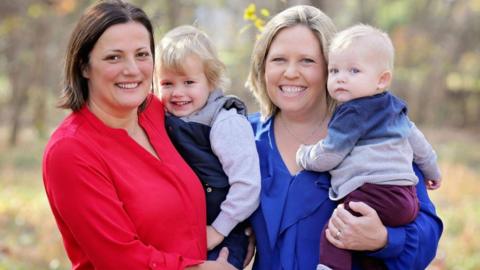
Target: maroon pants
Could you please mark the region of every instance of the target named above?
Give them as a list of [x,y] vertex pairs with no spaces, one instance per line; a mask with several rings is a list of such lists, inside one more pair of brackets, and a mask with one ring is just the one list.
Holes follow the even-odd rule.
[[[372,184],[366,183],[356,190],[347,195],[343,202],[346,209],[356,216],[359,216],[359,214],[351,210],[348,205],[350,201],[357,202],[363,202],[375,209],[384,225],[391,227],[404,225],[409,223],[414,220],[419,210],[418,200],[416,194],[415,186],[397,186]],[[350,250],[340,249],[336,247],[328,241],[325,235],[325,229],[329,226],[326,224],[322,232],[320,246],[320,263],[336,270],[341,269],[351,269],[352,265],[352,255]],[[361,263],[363,269],[386,269],[382,261],[372,259],[366,256],[362,256]]]

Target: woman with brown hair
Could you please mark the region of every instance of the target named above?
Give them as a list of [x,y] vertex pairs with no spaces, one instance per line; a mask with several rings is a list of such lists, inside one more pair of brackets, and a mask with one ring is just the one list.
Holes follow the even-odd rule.
[[224,249],[217,261],[206,261],[206,216],[204,192],[197,177],[177,152],[167,136],[164,126],[164,108],[160,101],[151,94],[154,63],[154,42],[152,25],[143,10],[122,1],[101,1],[89,8],[80,19],[72,34],[68,48],[65,70],[65,85],[61,107],[73,110],[52,135],[45,151],[43,163],[43,178],[49,202],[63,238],[66,251],[72,263],[72,269],[236,269],[225,261],[229,253]]

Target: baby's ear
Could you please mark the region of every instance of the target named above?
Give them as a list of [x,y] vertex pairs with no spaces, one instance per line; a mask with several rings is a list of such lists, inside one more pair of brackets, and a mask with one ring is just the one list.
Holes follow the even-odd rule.
[[386,89],[390,84],[392,79],[392,75],[391,71],[387,70],[385,71],[383,71],[380,76],[377,85],[377,89]]

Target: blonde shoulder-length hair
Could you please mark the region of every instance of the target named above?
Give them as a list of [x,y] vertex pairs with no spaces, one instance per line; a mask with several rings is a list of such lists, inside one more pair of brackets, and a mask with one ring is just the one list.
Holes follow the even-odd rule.
[[[265,60],[272,42],[275,37],[281,29],[292,27],[298,25],[304,25],[311,29],[318,39],[320,43],[325,62],[328,66],[328,49],[332,38],[336,31],[335,26],[330,18],[324,13],[316,7],[304,5],[297,5],[284,10],[273,17],[266,25],[264,30],[256,41],[251,58],[249,74],[245,85],[253,94],[260,106],[261,115],[264,119],[275,114],[278,109],[272,102],[269,97],[266,90],[265,73]],[[333,110],[334,101],[327,93],[327,104],[330,110]]]

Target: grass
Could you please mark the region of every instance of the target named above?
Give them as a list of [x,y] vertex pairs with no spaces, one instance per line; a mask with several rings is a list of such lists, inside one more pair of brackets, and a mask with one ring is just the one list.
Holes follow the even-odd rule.
[[458,164],[454,164],[443,162],[441,164],[443,175],[445,180],[440,190],[436,191],[430,192],[432,199],[435,203],[439,215],[445,223],[444,232],[442,236],[437,254],[437,259],[436,264],[439,268],[434,269],[480,269],[480,258],[477,253],[480,249],[480,239],[477,235],[480,228],[480,201],[477,199],[480,193],[479,174],[465,166]]
[[477,235],[480,230],[480,195],[480,160],[480,141],[478,141],[478,131],[461,132],[444,129],[426,129],[425,133],[434,145],[439,157],[443,178],[442,187],[438,190],[429,193],[437,208],[437,212],[444,222],[444,232],[440,241],[436,259],[432,264],[431,269],[480,269],[480,258],[478,254],[480,247],[480,239]]
[[[33,134],[23,133],[17,147],[11,148],[6,147],[4,131],[0,130],[0,270],[47,269],[57,270],[70,269],[70,264],[63,249],[62,241],[56,226],[45,196],[41,175],[41,157],[46,140],[37,140]],[[480,143],[476,139],[476,132],[455,132],[446,130],[424,129],[426,134],[438,152],[444,181],[440,190],[429,192],[437,207],[437,210],[445,225],[436,260],[430,265],[429,270],[448,269],[480,269],[480,258],[478,254],[480,247],[480,239],[477,235],[480,230],[480,177]]]
[[28,269],[71,269],[70,265],[63,250],[61,238],[57,229],[44,192],[41,174],[41,159],[45,141],[37,140],[27,134],[20,140],[18,148],[7,148],[3,135],[0,141],[0,188],[0,270],[5,269],[19,270]]

